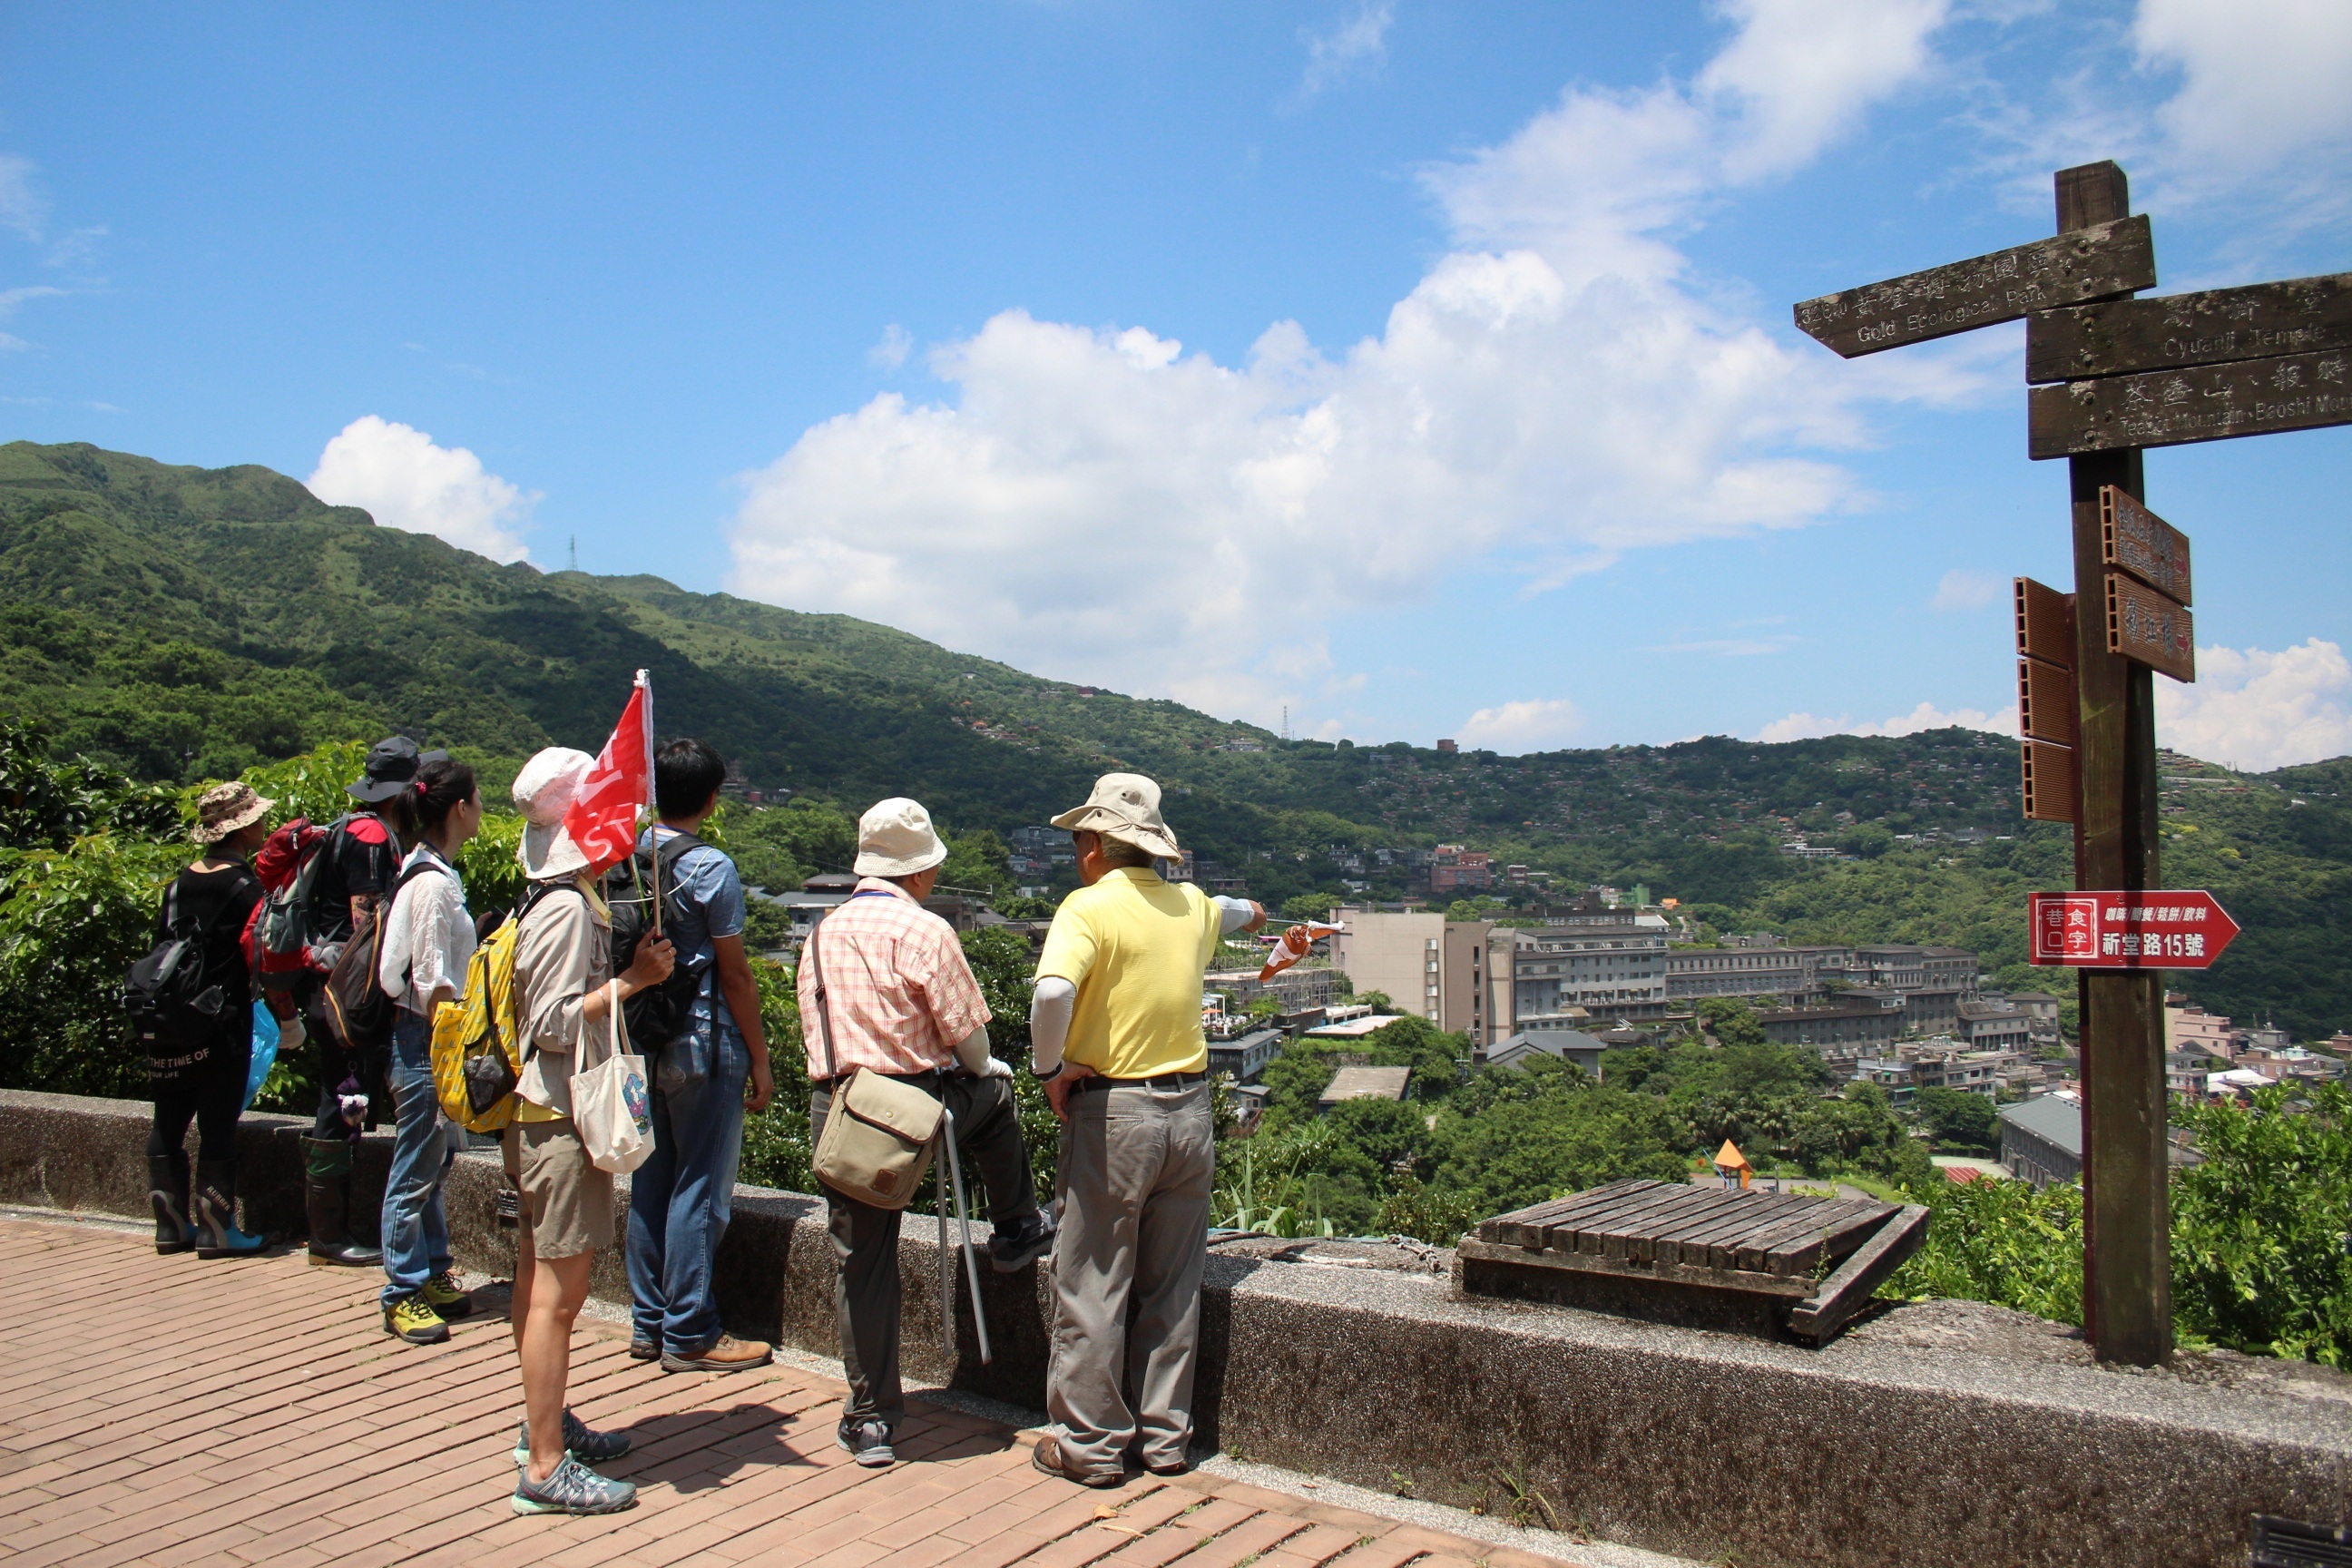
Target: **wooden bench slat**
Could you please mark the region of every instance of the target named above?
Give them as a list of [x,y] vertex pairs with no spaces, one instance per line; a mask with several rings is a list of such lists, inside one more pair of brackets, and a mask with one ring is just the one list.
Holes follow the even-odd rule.
[[1846,1205],[1830,1204],[1814,1212],[1790,1216],[1782,1222],[1743,1241],[1737,1249],[1740,1267],[1759,1271],[1769,1271],[1769,1258],[1774,1247],[1802,1237],[1822,1236]]
[[1612,1199],[1548,1224],[1543,1227],[1546,1248],[1567,1251],[1576,1250],[1576,1238],[1587,1227],[1599,1226],[1665,1201],[1673,1190],[1667,1184],[1656,1184],[1639,1191],[1613,1195]]
[[1843,1233],[1862,1216],[1884,1206],[1872,1199],[1832,1201],[1824,1204],[1819,1211],[1805,1217],[1805,1223],[1775,1235],[1759,1237],[1754,1243],[1755,1267],[1762,1271],[1787,1274],[1810,1267],[1820,1258],[1826,1237]]
[[1516,1226],[1516,1243],[1531,1249],[1542,1249],[1552,1228],[1562,1223],[1571,1223],[1579,1217],[1622,1205],[1662,1184],[1646,1179],[1634,1179],[1595,1189],[1561,1201],[1556,1209],[1544,1205],[1549,1212],[1531,1216]]
[[1745,1195],[1735,1190],[1718,1189],[1706,1194],[1706,1203],[1694,1205],[1672,1223],[1660,1227],[1648,1237],[1648,1256],[1655,1261],[1671,1262],[1679,1260],[1679,1240],[1722,1223],[1739,1206]]
[[1648,1204],[1579,1226],[1575,1250],[1610,1258],[1625,1258],[1629,1243],[1667,1217],[1685,1208],[1700,1194],[1686,1185],[1670,1190]]
[[1766,1254],[1761,1267],[1773,1273],[1798,1273],[1815,1267],[1825,1258],[1839,1258],[1860,1244],[1867,1234],[1899,1206],[1874,1199],[1853,1200],[1840,1215],[1827,1217],[1820,1234],[1785,1239]]
[[1644,1178],[1626,1178],[1580,1193],[1569,1194],[1484,1221],[1479,1228],[1482,1240],[1540,1247],[1544,1226],[1550,1222],[1621,1195],[1631,1190],[1660,1184]]
[[1549,1250],[1580,1251],[1582,1237],[1673,1201],[1673,1187],[1664,1184],[1545,1226],[1546,1247]]

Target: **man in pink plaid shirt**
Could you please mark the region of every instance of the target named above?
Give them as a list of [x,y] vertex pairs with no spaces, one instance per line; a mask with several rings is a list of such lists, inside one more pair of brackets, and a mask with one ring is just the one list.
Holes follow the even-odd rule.
[[[953,1116],[959,1148],[982,1177],[995,1227],[989,1249],[996,1271],[1014,1273],[1048,1251],[1054,1236],[1039,1209],[1007,1062],[991,1055],[986,1026],[992,1016],[951,927],[923,908],[947,855],[923,805],[895,796],[870,808],[860,820],[856,890],[810,933],[796,976],[811,1084],[811,1147],[822,1137],[835,1083],[855,1071],[876,1072],[916,1085],[943,1100]],[[893,1464],[892,1435],[904,1409],[899,1373],[900,1289],[898,1259],[900,1211],[877,1208],[827,1187],[828,1222],[837,1260],[836,1313],[848,1394],[836,1443],[864,1466]],[[828,1029],[818,1027],[818,977],[822,976]]]

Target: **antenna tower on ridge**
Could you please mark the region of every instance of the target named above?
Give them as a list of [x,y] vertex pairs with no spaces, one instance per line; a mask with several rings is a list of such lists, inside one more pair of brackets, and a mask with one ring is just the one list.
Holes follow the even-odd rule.
[[578,570],[577,553],[577,542],[576,535],[572,535],[569,542],[569,569],[575,572]]

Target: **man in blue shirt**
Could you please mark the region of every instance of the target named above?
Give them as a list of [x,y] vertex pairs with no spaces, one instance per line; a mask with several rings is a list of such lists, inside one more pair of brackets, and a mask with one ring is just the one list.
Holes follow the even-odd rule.
[[[765,1109],[774,1089],[754,982],[743,947],[744,892],[733,860],[716,847],[697,844],[661,872],[664,931],[674,946],[677,968],[698,976],[686,1032],[674,1041],[635,1040],[648,1060],[655,1151],[633,1175],[625,1256],[634,1302],[631,1357],[659,1361],[665,1372],[730,1372],[763,1365],[773,1358],[771,1345],[739,1341],[723,1331],[713,1290],[713,1260],[728,1223],[746,1111]],[[681,834],[694,834],[716,809],[726,764],[716,751],[699,741],[681,738],[660,747],[655,761],[656,824],[639,842],[656,850]]]

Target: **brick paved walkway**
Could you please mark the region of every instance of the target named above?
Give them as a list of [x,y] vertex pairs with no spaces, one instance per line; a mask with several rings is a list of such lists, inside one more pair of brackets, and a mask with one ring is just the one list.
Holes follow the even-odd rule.
[[684,1563],[1062,1568],[1461,1568],[1468,1563],[1544,1564],[1551,1562],[1195,1473],[1170,1485],[1143,1476],[1111,1492],[1084,1490],[1030,1468],[1027,1434],[917,1400],[899,1438],[900,1466],[882,1472],[857,1468],[833,1444],[841,1385],[792,1366],[729,1376],[670,1375],[625,1357],[624,1330],[583,1321],[575,1341],[572,1400],[591,1425],[631,1429],[635,1451],[607,1470],[641,1484],[638,1508],[602,1519],[516,1518],[508,1506],[520,1396],[504,1318],[479,1311],[439,1348],[406,1347],[383,1334],[373,1309],[378,1274],[309,1268],[299,1254],[237,1261],[156,1257],[142,1237],[92,1226],[0,1220],[0,1277],[9,1287],[0,1334],[0,1559],[17,1568],[56,1563],[371,1568],[400,1563],[562,1568]]

